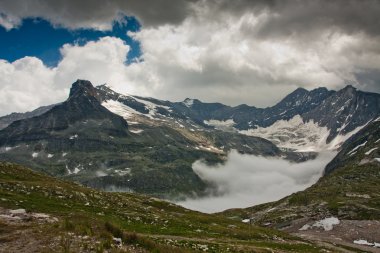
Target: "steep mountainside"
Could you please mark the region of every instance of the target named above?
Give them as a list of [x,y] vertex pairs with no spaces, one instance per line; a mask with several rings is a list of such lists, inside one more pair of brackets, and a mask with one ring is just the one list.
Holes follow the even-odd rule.
[[313,120],[321,126],[326,126],[330,131],[327,141],[329,142],[339,134],[344,135],[353,131],[359,127],[364,125],[373,119],[379,116],[380,112],[380,94],[364,92],[356,90],[353,86],[347,86],[347,87],[335,93],[322,102],[321,105],[310,111],[302,115],[305,121]]
[[[228,210],[224,214],[230,217],[239,217],[243,219],[251,219],[253,223],[275,227],[307,236],[319,237],[312,230],[319,226],[313,224],[319,220],[332,217],[329,221],[339,222],[338,228],[320,236],[341,238],[348,243],[361,239],[366,240],[374,245],[374,242],[379,243],[380,233],[380,196],[379,192],[380,178],[380,120],[374,120],[344,143],[340,152],[326,167],[325,174],[316,184],[304,191],[293,194],[281,200],[245,209]],[[361,230],[363,223],[366,227]],[[347,233],[345,235],[338,233]]]
[[43,175],[17,165],[6,163],[0,163],[0,230],[1,252],[130,252],[135,253],[155,252],[160,253],[183,252],[266,252],[270,249],[277,252],[320,252],[328,250],[305,240],[275,230],[249,226],[239,221],[233,221],[217,215],[209,215],[191,211],[158,199],[140,195],[124,193],[108,193],[91,189]]
[[[380,94],[359,91],[350,86],[338,91],[330,91],[325,88],[318,88],[310,91],[300,88],[291,93],[276,105],[264,109],[245,105],[241,105],[234,107],[227,106],[220,103],[204,103],[196,99],[187,99],[182,102],[173,102],[135,96],[123,95],[115,92],[105,85],[96,88],[97,92],[96,98],[104,107],[128,120],[131,125],[135,122],[151,125],[167,123],[172,127],[176,126],[193,131],[197,130],[218,129],[231,132],[238,132],[245,135],[261,137],[269,140],[284,150],[294,150],[302,152],[317,152],[328,149],[338,149],[343,142],[362,128],[367,123],[380,115]],[[2,117],[0,122],[5,121],[9,122],[10,117]],[[137,127],[131,131],[141,131]]]
[[55,106],[56,105],[49,105],[47,106],[43,106],[36,109],[32,111],[24,113],[12,113],[8,115],[1,117],[0,118],[0,130],[6,127],[10,124],[15,121],[33,117],[36,116],[38,116],[46,112]]
[[193,172],[191,164],[199,159],[205,159],[209,162],[222,162],[229,150],[236,149],[241,152],[259,155],[272,156],[282,155],[294,160],[303,159],[305,157],[282,152],[269,141],[255,137],[247,137],[240,134],[207,129],[179,115],[163,102],[156,101],[156,103],[138,97],[121,95],[104,86],[94,88],[89,81],[79,80],[73,84],[67,100],[41,115],[14,122],[0,132],[0,159],[20,163],[52,175],[80,182],[86,185],[108,190],[136,191],[160,196],[173,197],[184,195],[202,194],[208,185]]
[[[266,138],[285,150],[290,149],[305,152],[311,151],[317,152],[327,149],[337,149],[346,140],[362,128],[367,123],[380,115],[380,94],[361,92],[351,86],[347,87],[339,91],[329,91],[325,88],[320,88],[310,91],[299,88],[287,96],[275,106],[264,109],[243,105],[232,107],[217,103],[203,103],[196,99],[187,99],[182,102],[173,103],[168,101],[162,101],[150,98],[134,97],[132,98],[148,106],[143,107],[124,100],[122,103],[135,110],[122,109],[115,104],[115,97],[108,97],[103,104],[112,111],[113,107],[120,112],[124,110],[126,115],[132,115],[139,113],[154,119],[165,118],[165,120],[175,119],[185,127],[200,128],[214,128],[231,132],[238,132],[245,135],[256,136]],[[151,108],[149,112],[140,108]],[[106,91],[106,87],[102,87],[102,91]],[[185,125],[181,122],[190,123]]]
[[[253,136],[259,136],[270,140],[281,148],[298,150],[299,151],[320,151],[328,149],[334,150],[339,148],[341,144],[351,136],[356,133],[370,121],[380,116],[380,94],[371,93],[358,91],[350,85],[345,88],[336,92],[329,92],[324,100],[318,100],[318,105],[312,108],[303,102],[302,99],[295,97],[294,104],[306,105],[305,110],[291,118],[276,121],[271,126],[254,128],[238,131],[242,133]],[[310,100],[318,94],[324,94],[323,90],[317,89],[308,93],[306,101]],[[310,95],[314,92],[314,96]]]
[[[27,113],[20,117],[25,119],[15,121],[6,128],[0,131],[0,159],[21,163],[52,175],[71,179],[95,187],[110,190],[136,191],[163,196],[185,194],[201,194],[208,186],[192,170],[191,166],[194,161],[202,158],[212,162],[222,162],[229,150],[235,149],[243,153],[270,156],[281,156],[294,161],[301,161],[314,157],[316,152],[327,149],[335,149],[369,121],[380,114],[380,95],[358,91],[350,86],[337,92],[321,88],[310,91],[299,89],[290,94],[275,106],[262,109],[243,105],[232,107],[217,103],[204,103],[195,99],[187,99],[182,102],[172,102],[117,93],[105,85],[94,88],[88,81],[79,80],[73,84],[68,100],[43,113]],[[0,119],[9,123],[11,119],[7,116]],[[294,150],[304,153],[290,152]]]
[[[43,139],[54,138],[57,131],[68,130],[75,130],[94,121],[98,124],[91,124],[90,128],[94,131],[101,131],[101,134],[118,136],[123,137],[127,136],[127,123],[123,118],[110,112],[102,106],[96,98],[96,89],[87,81],[78,81],[71,87],[69,98],[64,102],[55,106],[50,110],[38,116],[13,122],[6,128],[0,132],[0,145],[14,145],[20,141],[31,141]],[[55,145],[58,147],[61,141],[58,141]],[[91,133],[83,133],[86,135],[91,135]]]

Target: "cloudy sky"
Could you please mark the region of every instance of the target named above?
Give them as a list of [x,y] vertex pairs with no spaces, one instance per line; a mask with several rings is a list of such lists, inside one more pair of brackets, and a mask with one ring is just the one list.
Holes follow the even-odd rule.
[[0,116],[15,111],[27,111],[40,106],[62,101],[67,97],[70,86],[76,79],[88,79],[95,85],[106,83],[121,92],[177,101],[190,97],[212,102],[216,101],[232,105],[244,103],[261,107],[272,105],[297,87],[311,89],[322,86],[337,90],[350,83],[362,90],[380,92],[380,1],[376,0],[261,0],[174,0],[115,0],[111,1],[95,0],[0,0]]

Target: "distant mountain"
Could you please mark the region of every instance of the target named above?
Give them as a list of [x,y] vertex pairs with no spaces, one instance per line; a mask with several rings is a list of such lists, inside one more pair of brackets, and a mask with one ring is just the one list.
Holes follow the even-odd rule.
[[43,106],[36,109],[32,111],[24,113],[12,113],[8,115],[0,117],[0,130],[6,127],[10,124],[15,121],[33,117],[36,116],[38,116],[46,112],[56,105],[49,105],[47,106]]
[[[158,106],[157,117],[164,115],[176,119],[191,122],[197,127],[212,128],[266,138],[282,148],[303,151],[320,151],[326,149],[337,149],[347,139],[367,123],[380,115],[380,94],[359,91],[351,86],[347,87],[339,91],[330,91],[325,88],[318,88],[310,91],[300,88],[294,91],[273,107],[269,107],[264,109],[243,105],[232,107],[217,103],[204,103],[196,99],[187,99],[182,102],[175,103],[148,98],[134,97],[144,103],[148,102]],[[141,110],[141,104],[139,107],[129,104],[128,106],[145,115],[149,115],[149,112]]]
[[[204,103],[196,99],[187,99],[182,102],[174,102],[117,93],[105,85],[94,87],[89,81],[79,80],[72,85],[69,97],[65,102],[54,106],[42,114],[25,114],[5,128],[0,131],[0,159],[25,164],[54,176],[69,178],[90,186],[110,190],[137,191],[161,196],[169,194],[176,196],[183,194],[200,194],[209,186],[194,173],[191,166],[194,161],[202,158],[212,162],[222,162],[229,150],[235,149],[242,153],[269,156],[280,156],[293,161],[302,161],[315,157],[315,152],[327,149],[337,149],[344,141],[364,127],[366,123],[380,115],[380,95],[358,91],[350,86],[336,92],[321,88],[310,91],[301,88],[294,91],[273,107],[263,109],[244,105],[233,107],[217,103]],[[6,116],[0,120],[11,120]]]
[[[76,132],[81,128],[88,130],[87,126],[92,123],[90,128],[94,131],[101,131],[104,135],[127,136],[127,122],[121,117],[112,113],[102,106],[96,98],[96,90],[90,82],[81,80],[74,83],[70,91],[69,98],[64,102],[53,107],[46,112],[38,116],[12,122],[8,127],[0,131],[0,145],[13,145],[20,141],[31,141],[52,138],[55,136],[57,131],[69,130],[71,128]],[[62,145],[62,140],[58,143],[51,144],[57,146]],[[88,131],[84,135],[92,134]],[[93,137],[97,138],[98,133]],[[65,141],[70,142],[69,139]]]
[[[266,138],[282,148],[288,148],[301,151],[320,151],[328,149],[338,149],[342,143],[372,120],[380,116],[380,94],[358,91],[353,86],[348,86],[339,91],[328,91],[324,88],[320,88],[310,91],[298,89],[289,95],[275,106],[264,109],[266,117],[263,121],[249,122],[251,128],[247,129],[241,128],[239,132],[244,134]],[[242,126],[241,122],[235,126]]]
[[256,137],[248,137],[241,134],[204,128],[178,113],[175,108],[168,106],[168,102],[119,94],[104,86],[94,88],[89,81],[79,80],[72,85],[68,99],[64,102],[53,107],[41,115],[16,121],[0,131],[0,159],[24,164],[53,176],[62,177],[77,181],[89,186],[114,191],[136,191],[161,196],[177,197],[184,195],[202,194],[208,185],[199,178],[192,170],[192,163],[199,159],[204,159],[210,163],[221,162],[225,159],[227,152],[236,148],[239,152],[267,156],[285,156],[293,160],[307,159],[307,156],[281,152],[277,147],[267,140]]
[[367,165],[376,165],[380,167],[380,117],[369,123],[365,128],[364,128],[354,135],[343,144],[340,151],[334,159],[326,166],[325,171],[326,175],[333,173],[334,171],[347,166],[357,166],[359,167]]

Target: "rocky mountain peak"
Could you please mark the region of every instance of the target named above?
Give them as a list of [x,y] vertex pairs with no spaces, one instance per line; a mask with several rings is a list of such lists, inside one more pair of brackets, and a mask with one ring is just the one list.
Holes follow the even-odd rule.
[[77,81],[73,83],[71,88],[70,91],[69,98],[78,97],[78,96],[87,95],[95,97],[97,96],[97,94],[96,90],[90,81],[86,80],[82,80],[78,79]]
[[340,90],[341,93],[349,95],[353,95],[357,90],[354,86],[350,85],[347,85],[346,87]]

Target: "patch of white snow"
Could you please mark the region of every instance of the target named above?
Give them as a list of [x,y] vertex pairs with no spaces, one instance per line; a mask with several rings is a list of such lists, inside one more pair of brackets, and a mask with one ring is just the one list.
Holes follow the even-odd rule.
[[373,148],[365,153],[365,155],[369,155],[374,151],[378,149],[377,147],[375,148]]
[[367,143],[367,141],[365,141],[365,142],[357,146],[348,153],[348,155],[350,155],[355,152],[360,148],[366,145]]
[[133,130],[128,130],[133,133],[138,134],[142,133],[144,130],[140,129],[137,129]]
[[334,225],[336,225],[340,224],[340,222],[338,218],[334,217],[330,217],[316,222],[311,226],[316,227],[321,227],[326,231],[330,231],[332,230]]

